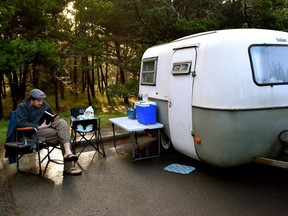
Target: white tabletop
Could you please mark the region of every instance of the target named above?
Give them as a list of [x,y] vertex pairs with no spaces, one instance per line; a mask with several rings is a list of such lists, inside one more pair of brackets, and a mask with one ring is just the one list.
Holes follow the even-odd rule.
[[138,119],[130,119],[127,117],[120,117],[116,118],[110,118],[109,121],[114,124],[123,129],[129,132],[136,131],[142,131],[148,129],[156,129],[163,128],[163,124],[156,122],[158,123],[147,125],[141,124],[136,120]]

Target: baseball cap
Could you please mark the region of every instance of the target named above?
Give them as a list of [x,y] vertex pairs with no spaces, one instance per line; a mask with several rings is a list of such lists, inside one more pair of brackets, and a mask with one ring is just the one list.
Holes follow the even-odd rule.
[[29,95],[31,95],[29,96],[37,99],[42,99],[46,98],[46,94],[42,91],[39,89],[35,89],[31,90]]

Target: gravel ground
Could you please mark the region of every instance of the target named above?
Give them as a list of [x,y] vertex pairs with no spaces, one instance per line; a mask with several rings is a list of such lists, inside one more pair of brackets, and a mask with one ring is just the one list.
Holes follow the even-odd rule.
[[14,216],[16,215],[15,208],[15,204],[13,199],[11,190],[7,180],[5,170],[3,166],[3,160],[4,159],[0,158],[0,208],[1,210],[0,215],[7,216]]
[[[5,166],[6,166],[10,165],[7,163],[3,163],[4,158],[3,158],[5,153],[4,149],[0,148],[1,154],[0,155],[4,155],[0,158],[0,215],[3,216],[16,216],[16,208],[15,203],[13,199],[12,192],[7,178],[7,174],[6,172],[7,170]],[[112,135],[113,135],[112,131],[110,127],[108,128],[102,128],[102,133],[103,141],[107,143],[108,142],[113,140]],[[121,134],[126,133],[122,131],[124,130],[119,130],[117,127],[116,132],[121,135]]]

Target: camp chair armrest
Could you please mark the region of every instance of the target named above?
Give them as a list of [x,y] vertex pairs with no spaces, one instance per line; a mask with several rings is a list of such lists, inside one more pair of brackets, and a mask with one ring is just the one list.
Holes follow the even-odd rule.
[[35,130],[35,132],[37,132],[37,128],[31,127],[22,127],[20,128],[16,128],[17,131],[30,131]]

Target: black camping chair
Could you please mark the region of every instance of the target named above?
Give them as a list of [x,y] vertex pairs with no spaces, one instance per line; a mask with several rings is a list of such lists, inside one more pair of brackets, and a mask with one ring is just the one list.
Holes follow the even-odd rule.
[[[38,170],[39,170],[38,175],[42,175],[42,169],[41,165],[47,158],[47,162],[43,174],[44,176],[49,163],[51,162],[60,163],[55,160],[51,159],[50,154],[54,149],[61,149],[57,143],[55,144],[47,143],[43,142],[38,139],[37,129],[32,127],[16,128],[16,111],[11,111],[9,118],[9,123],[6,138],[5,145],[4,143],[5,149],[5,157],[9,159],[9,164],[17,163],[17,171],[22,172],[29,172],[27,171],[21,170],[20,166],[21,158],[26,154],[30,154],[32,153],[37,154],[37,158]],[[47,153],[41,157],[40,150],[46,149]],[[31,137],[36,132],[36,138],[31,140]]]
[[[75,155],[76,153],[76,148],[80,143],[84,143],[84,145],[80,152],[79,151],[78,158],[87,146],[88,145],[90,145],[104,157],[106,157],[105,151],[102,139],[101,132],[100,124],[100,120],[99,118],[80,120],[78,120],[76,116],[83,115],[85,111],[85,108],[71,108],[70,111],[71,129],[72,149]],[[81,129],[78,127],[81,126]]]

